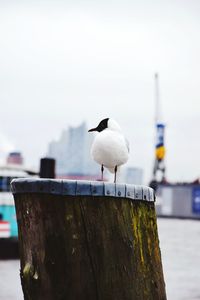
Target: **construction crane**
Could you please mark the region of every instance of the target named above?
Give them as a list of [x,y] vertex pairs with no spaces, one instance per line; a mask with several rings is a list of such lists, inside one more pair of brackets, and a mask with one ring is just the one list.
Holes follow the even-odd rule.
[[[153,188],[155,186],[157,182],[166,182],[165,171],[166,173],[165,162],[165,142],[164,144],[165,125],[163,122],[161,114],[160,94],[159,91],[159,78],[158,73],[155,73],[155,78],[154,76],[155,82],[155,123],[156,135],[155,150],[155,154],[153,172],[153,176],[152,180],[150,184]],[[161,176],[159,179],[158,177],[160,172]]]

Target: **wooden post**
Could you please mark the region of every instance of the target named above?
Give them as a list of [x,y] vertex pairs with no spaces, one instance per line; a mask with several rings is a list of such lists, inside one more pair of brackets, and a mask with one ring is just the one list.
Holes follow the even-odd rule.
[[165,300],[166,296],[160,252],[154,203],[154,191],[150,188],[130,185],[83,181],[73,181],[36,179],[15,179],[11,185],[15,200],[19,233],[20,256],[21,262],[21,280],[25,300],[137,300]]
[[40,170],[39,174],[41,178],[55,178],[55,159],[51,158],[42,158],[40,161]]

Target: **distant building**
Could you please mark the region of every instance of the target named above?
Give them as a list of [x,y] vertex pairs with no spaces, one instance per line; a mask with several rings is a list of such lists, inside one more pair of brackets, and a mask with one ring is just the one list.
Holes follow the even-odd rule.
[[91,144],[93,139],[92,135],[88,134],[88,129],[85,122],[77,127],[70,127],[62,132],[60,139],[57,141],[53,141],[49,144],[47,156],[56,159],[56,172],[57,176],[61,177],[65,177],[65,174],[72,178],[77,178],[82,177],[87,179],[88,176],[94,176],[96,179],[100,174],[100,168],[92,159],[90,153]]
[[134,167],[129,167],[125,169],[124,174],[124,179],[125,183],[135,184],[139,185],[143,184],[143,169]]
[[178,183],[172,184],[168,183],[162,184],[164,183],[157,183],[156,196],[156,211],[158,216],[163,217],[181,218],[194,219],[200,219],[200,185],[197,181],[197,183]]

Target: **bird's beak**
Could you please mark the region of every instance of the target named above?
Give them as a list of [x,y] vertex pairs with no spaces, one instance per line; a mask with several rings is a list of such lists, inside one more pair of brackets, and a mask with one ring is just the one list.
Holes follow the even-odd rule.
[[89,130],[88,131],[88,132],[97,131],[97,128],[93,128]]

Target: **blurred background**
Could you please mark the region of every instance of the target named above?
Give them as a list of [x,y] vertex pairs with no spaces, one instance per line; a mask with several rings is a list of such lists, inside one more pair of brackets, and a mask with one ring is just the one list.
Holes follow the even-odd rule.
[[[90,158],[90,148],[93,137],[87,130],[97,125],[101,119],[109,117],[117,120],[130,143],[130,158],[122,173],[122,181],[137,184],[151,185],[157,190],[157,212],[159,217],[158,226],[168,300],[200,299],[199,273],[200,259],[198,252],[200,240],[200,187],[199,183],[200,161],[199,155],[200,151],[199,131],[200,125],[200,55],[200,2],[196,0],[151,0],[82,1],[42,0],[28,1],[0,0],[0,193],[0,237],[2,241],[16,239],[17,231],[14,208],[9,189],[10,180],[15,177],[30,176],[39,172],[41,157],[50,157],[56,159],[56,176],[60,178],[83,179],[99,179],[100,168]],[[23,300],[19,278],[19,260],[1,260],[0,265],[0,300]],[[157,150],[160,146],[164,148],[164,153],[160,155]],[[164,129],[160,134],[159,125]],[[157,171],[162,175],[157,179]]]

